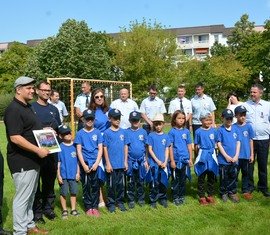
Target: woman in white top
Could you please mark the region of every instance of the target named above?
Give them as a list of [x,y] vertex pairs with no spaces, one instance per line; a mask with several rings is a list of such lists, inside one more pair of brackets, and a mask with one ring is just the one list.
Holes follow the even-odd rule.
[[[237,92],[230,92],[227,96],[228,103],[227,108],[233,111],[233,114],[235,109],[235,108],[240,105],[244,103],[240,101],[239,102],[239,98],[237,94],[235,93]],[[235,122],[236,124],[237,120],[234,116],[233,121],[234,124]]]

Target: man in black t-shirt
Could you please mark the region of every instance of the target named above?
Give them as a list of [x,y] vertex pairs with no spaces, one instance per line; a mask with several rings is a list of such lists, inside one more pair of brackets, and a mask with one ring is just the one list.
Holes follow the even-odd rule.
[[[33,207],[34,217],[35,222],[44,223],[46,222],[43,218],[43,213],[48,219],[52,220],[56,217],[54,211],[54,207],[55,195],[54,188],[57,170],[57,153],[53,153],[48,156],[43,162],[41,166],[40,173],[40,178],[37,190]],[[41,81],[36,87],[36,92],[38,96],[37,101],[32,103],[32,108],[35,113],[42,124],[42,128],[48,128],[53,129],[56,133],[61,123],[59,112],[57,108],[48,102],[51,92],[51,87],[49,83],[45,81]]]
[[48,230],[39,229],[33,220],[33,212],[32,207],[37,187],[41,160],[47,156],[49,152],[47,149],[38,147],[33,134],[33,130],[38,130],[42,129],[42,125],[32,110],[31,106],[28,102],[33,99],[34,89],[34,79],[27,77],[20,77],[14,82],[15,96],[13,100],[6,109],[4,115],[4,121],[6,129],[6,134],[8,142],[7,149],[7,161],[13,180],[15,188],[15,194],[13,200],[13,226],[14,234],[31,234],[36,233],[43,234],[47,234]]

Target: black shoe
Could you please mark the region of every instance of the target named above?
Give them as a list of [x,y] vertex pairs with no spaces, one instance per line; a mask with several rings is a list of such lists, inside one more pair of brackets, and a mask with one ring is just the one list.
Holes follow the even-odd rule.
[[128,207],[131,209],[135,208],[135,203],[136,202],[132,201],[128,203]]
[[40,224],[45,224],[46,223],[44,219],[41,217],[37,218],[35,218],[33,219],[35,223]]
[[52,211],[44,213],[44,216],[50,220],[54,220],[56,216],[54,212]]
[[270,192],[266,191],[261,191],[264,196],[266,197],[270,197]]
[[10,231],[5,230],[2,228],[0,228],[0,235],[12,235],[12,232]]
[[156,209],[157,209],[157,207],[156,203],[151,203],[150,206],[151,208]]
[[115,206],[111,206],[107,208],[109,209],[107,210],[111,213],[114,213],[115,211]]
[[168,206],[167,200],[161,200],[160,203],[164,208],[167,208]]
[[127,211],[126,206],[125,208],[124,204],[120,203],[122,204],[118,204],[118,209],[119,207],[120,211],[124,212]]

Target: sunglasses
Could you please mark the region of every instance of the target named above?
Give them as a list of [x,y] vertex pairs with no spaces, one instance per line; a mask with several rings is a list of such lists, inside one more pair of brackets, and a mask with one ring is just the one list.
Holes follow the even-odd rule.
[[102,95],[100,96],[95,96],[94,99],[103,99],[105,97]]

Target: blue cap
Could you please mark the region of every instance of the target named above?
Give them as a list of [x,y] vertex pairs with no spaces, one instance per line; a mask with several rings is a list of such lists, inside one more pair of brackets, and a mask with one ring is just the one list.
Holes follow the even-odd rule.
[[121,117],[121,113],[120,110],[116,109],[111,109],[108,114],[109,117],[118,118],[116,117]]
[[222,117],[225,118],[233,118],[234,116],[233,112],[231,111],[233,110],[228,109],[224,109],[222,113]]
[[95,119],[95,112],[91,110],[87,109],[85,110],[84,110],[83,114],[83,118],[86,120],[91,119]]
[[139,121],[141,118],[141,113],[136,111],[134,111],[130,113],[129,118],[130,121]]
[[245,106],[241,105],[239,106],[237,106],[234,111],[235,114],[240,113],[246,113],[247,112],[247,108],[246,110]]
[[67,126],[66,125],[62,125],[58,127],[58,133],[62,135],[68,134],[71,133],[71,129]]

